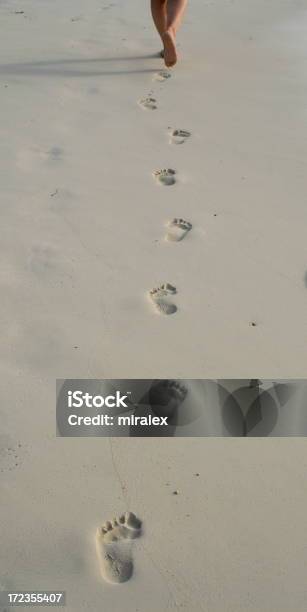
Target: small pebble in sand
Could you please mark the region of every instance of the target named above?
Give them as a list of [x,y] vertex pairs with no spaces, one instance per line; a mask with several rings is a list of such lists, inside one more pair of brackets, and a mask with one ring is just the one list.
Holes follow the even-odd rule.
[[179,493],[178,489],[177,491],[176,489],[174,492],[173,490],[173,495],[178,495]]

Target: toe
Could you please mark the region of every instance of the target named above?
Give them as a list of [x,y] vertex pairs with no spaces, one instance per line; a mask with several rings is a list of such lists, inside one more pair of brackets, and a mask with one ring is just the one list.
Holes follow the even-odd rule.
[[102,538],[106,535],[107,531],[104,526],[100,526],[102,527],[98,527],[97,532],[97,537],[102,537]]
[[137,518],[135,514],[131,512],[126,512],[125,517],[127,526],[132,529],[140,529],[141,527],[141,521]]

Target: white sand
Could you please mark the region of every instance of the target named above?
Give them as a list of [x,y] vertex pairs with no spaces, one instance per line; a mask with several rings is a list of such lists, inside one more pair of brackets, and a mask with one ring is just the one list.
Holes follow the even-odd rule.
[[[1,431],[0,435],[1,525],[0,567],[2,588],[67,589],[69,611],[153,612],[171,610],[226,612],[306,612],[306,445],[304,440],[98,440],[55,439],[55,377],[144,377],[305,377],[307,324],[306,158],[307,80],[306,40],[307,14],[303,0],[192,1],[180,41],[184,58],[169,80],[152,81],[162,62],[153,56],[160,48],[148,16],[148,0],[105,2],[9,0],[0,2],[1,89],[0,150],[2,202],[0,231],[1,333]],[[126,585],[109,586],[100,581],[93,540],[98,525],[129,508],[144,521],[144,536],[134,543],[134,576]],[[177,312],[170,317],[157,315],[145,292],[166,282],[175,286]],[[164,241],[167,220],[186,218],[194,227],[181,242]],[[151,172],[165,168],[176,169],[176,185],[158,185]],[[170,144],[169,127],[192,132],[184,145]],[[137,102],[146,95],[157,99],[157,110],[143,110]]]

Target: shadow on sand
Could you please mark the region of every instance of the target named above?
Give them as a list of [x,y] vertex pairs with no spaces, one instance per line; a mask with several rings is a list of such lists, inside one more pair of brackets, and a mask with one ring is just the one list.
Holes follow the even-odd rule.
[[[142,55],[114,57],[106,57],[70,59],[64,59],[45,61],[24,62],[5,64],[0,65],[0,74],[5,75],[40,76],[83,77],[102,76],[111,76],[132,74],[139,73],[147,73],[156,72],[159,67],[140,67],[142,68],[133,67],[127,70],[116,69],[117,62],[136,62],[142,60],[147,60],[158,59],[158,54],[150,54],[146,55]],[[105,67],[113,63],[114,67],[107,71]]]

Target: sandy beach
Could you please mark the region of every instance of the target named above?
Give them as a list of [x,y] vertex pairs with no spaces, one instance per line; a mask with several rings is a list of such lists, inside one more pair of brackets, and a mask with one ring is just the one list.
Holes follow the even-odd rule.
[[[306,444],[304,439],[68,439],[55,437],[55,378],[305,378],[307,345],[306,134],[307,104],[306,50],[307,10],[302,0],[216,0],[192,0],[179,39],[180,60],[176,68],[165,73],[147,1],[0,1],[0,107],[1,218],[0,229],[1,338],[0,523],[0,589],[64,589],[68,595],[67,611],[188,612],[306,612]],[[130,510],[142,521],[142,534],[132,542],[134,573],[126,585],[108,585],[100,576],[95,547],[95,533],[100,524]],[[148,292],[164,285],[164,295],[157,301]],[[175,227],[166,225],[174,219],[184,219]]]
[[[21,8],[17,2],[1,3],[1,67],[2,115],[1,119],[2,211],[1,235],[2,251],[3,320],[7,322],[2,343],[11,370],[45,377],[165,377],[305,377],[307,331],[306,247],[306,140],[303,128],[306,118],[306,13],[301,2],[207,2],[193,1],[179,40],[183,60],[165,82],[153,80],[164,64],[156,56],[160,44],[151,24],[147,2],[103,4],[93,1],[85,3],[29,2],[23,15],[13,13]],[[168,282],[177,289],[175,317],[159,317],[147,299],[147,291]],[[180,243],[165,242],[166,223],[174,218],[186,218],[194,227]],[[159,186],[151,173],[164,167],[176,170],[175,186]],[[191,137],[181,146],[170,145],[168,128],[189,130]],[[157,110],[143,110],[137,102],[147,96],[157,99]]]

